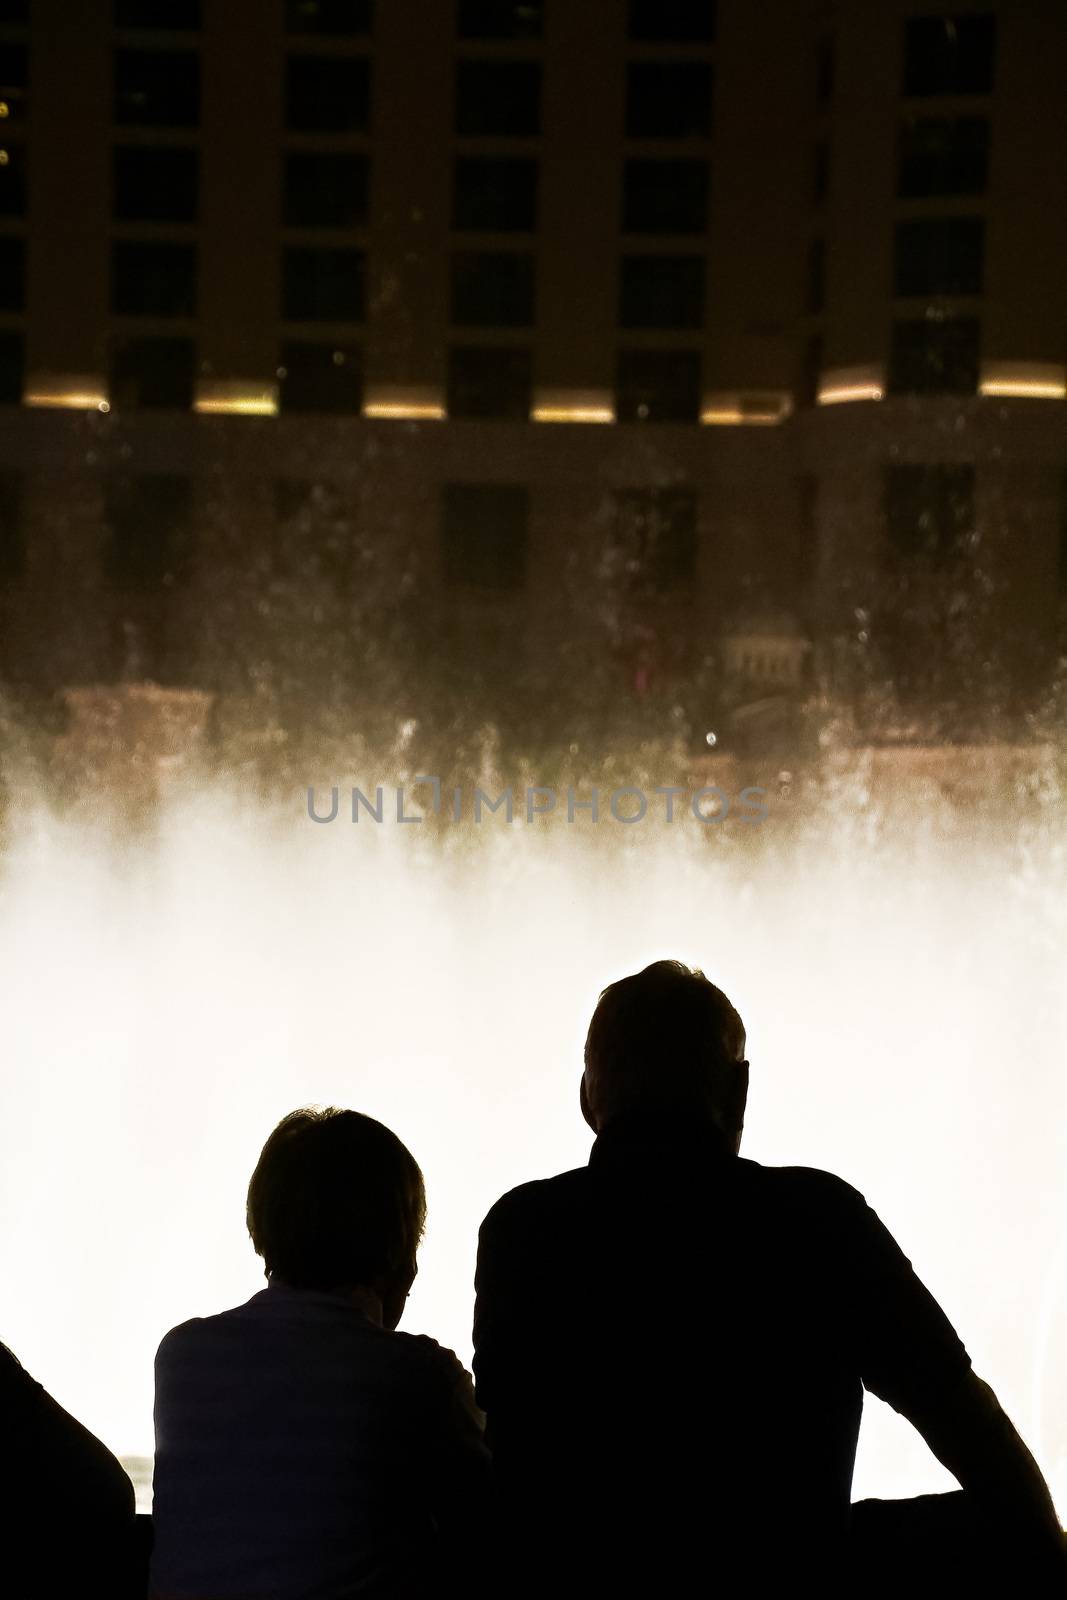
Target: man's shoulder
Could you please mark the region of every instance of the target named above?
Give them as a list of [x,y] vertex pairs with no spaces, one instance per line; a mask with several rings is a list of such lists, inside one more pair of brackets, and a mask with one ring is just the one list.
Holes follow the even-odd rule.
[[588,1191],[589,1170],[586,1165],[543,1179],[530,1180],[506,1192],[489,1210],[482,1225],[483,1232],[533,1225],[569,1209],[582,1201]]
[[737,1157],[737,1167],[742,1180],[781,1197],[853,1212],[866,1204],[864,1196],[844,1178],[824,1169],[800,1165],[769,1166],[743,1157]]

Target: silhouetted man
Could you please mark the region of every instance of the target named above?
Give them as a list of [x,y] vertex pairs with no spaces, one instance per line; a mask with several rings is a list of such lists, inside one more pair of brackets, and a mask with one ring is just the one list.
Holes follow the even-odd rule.
[[851,1481],[864,1386],[905,1414],[969,1494],[933,1498],[966,1509],[972,1560],[984,1520],[1007,1537],[987,1553],[1051,1571],[1063,1558],[1062,1535],[1041,1474],[941,1310],[863,1197],[837,1176],[807,1168],[767,1168],[738,1156],[748,1087],[744,1026],[729,1001],[702,974],[662,961],[604,990],[588,1030],[580,1105],[596,1138],[587,1167],[514,1189],[494,1206],[480,1230],[473,1370],[509,1521],[513,1571],[502,1576],[501,1593],[664,1596],[789,1593],[804,1579],[825,1592],[874,1593],[878,1573],[849,1574]]

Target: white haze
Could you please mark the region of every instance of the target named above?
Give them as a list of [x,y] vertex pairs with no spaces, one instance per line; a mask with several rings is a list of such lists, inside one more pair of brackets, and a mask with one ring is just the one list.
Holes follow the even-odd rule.
[[[484,1211],[505,1188],[585,1161],[590,1143],[576,1104],[583,1030],[600,987],[668,954],[700,966],[733,997],[748,1024],[752,1090],[743,1153],[766,1163],[825,1166],[863,1190],[941,1301],[1067,1506],[1067,1075],[1064,1070],[1067,835],[1049,820],[1018,843],[1011,809],[996,811],[979,830],[943,833],[920,815],[877,824],[842,812],[787,826],[774,811],[762,829],[599,825],[484,825],[476,848],[434,846],[419,828],[307,822],[299,795],[286,822],[217,792],[163,813],[156,840],[121,845],[41,811],[16,825],[0,886],[2,1092],[0,1111],[0,1336],[57,1398],[120,1454],[151,1453],[152,1354],[168,1326],[239,1303],[263,1283],[243,1226],[244,1189],[262,1141],[280,1115],[303,1102],[348,1104],[386,1121],[411,1146],[427,1177],[431,1219],[405,1327],[431,1333],[469,1361],[475,1236]],[[952,1485],[904,1421],[868,1398],[854,1493],[902,1496]],[[644,1308],[657,1306],[655,1282],[634,1286]]]

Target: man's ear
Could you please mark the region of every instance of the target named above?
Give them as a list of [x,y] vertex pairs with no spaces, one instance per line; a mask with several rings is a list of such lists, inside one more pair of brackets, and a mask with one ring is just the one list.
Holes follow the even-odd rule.
[[585,1074],[583,1074],[580,1084],[580,1106],[584,1120],[594,1133],[599,1132],[590,1107]]

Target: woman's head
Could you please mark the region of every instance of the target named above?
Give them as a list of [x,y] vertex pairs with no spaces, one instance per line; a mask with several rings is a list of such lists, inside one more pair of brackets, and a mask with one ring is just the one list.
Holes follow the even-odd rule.
[[246,1214],[249,1235],[269,1277],[295,1288],[329,1290],[366,1286],[380,1294],[386,1322],[395,1327],[416,1270],[416,1254],[425,1223],[426,1206],[423,1176],[416,1162],[398,1137],[378,1121],[351,1110],[305,1108],[292,1112],[277,1125],[264,1146],[249,1185]]

